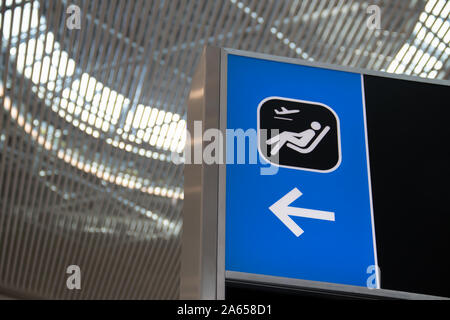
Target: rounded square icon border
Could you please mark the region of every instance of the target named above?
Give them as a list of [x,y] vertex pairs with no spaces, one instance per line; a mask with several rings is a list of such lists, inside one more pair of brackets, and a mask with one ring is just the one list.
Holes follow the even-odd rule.
[[[275,166],[279,167],[292,169],[297,170],[314,172],[323,173],[330,173],[338,169],[342,161],[341,141],[340,126],[340,121],[339,117],[335,111],[329,106],[319,102],[304,100],[283,97],[277,96],[270,96],[263,99],[259,104],[257,110],[257,131],[258,147],[258,151],[261,157],[267,162]],[[331,111],[336,119],[337,125],[338,149],[338,160],[335,166],[330,169],[324,170],[314,169],[301,167],[297,167],[282,165],[273,162],[266,158],[264,154],[261,150],[260,128],[260,109],[263,104],[270,100],[274,100],[276,99],[285,100],[287,101],[305,103],[318,105],[322,106]]]

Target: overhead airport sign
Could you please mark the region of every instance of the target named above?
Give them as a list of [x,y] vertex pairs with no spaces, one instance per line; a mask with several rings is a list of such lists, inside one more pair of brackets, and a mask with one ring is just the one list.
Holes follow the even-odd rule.
[[[185,155],[185,200],[183,242],[182,292],[196,292],[191,297],[223,298],[223,278],[284,286],[350,292],[355,294],[416,298],[415,294],[450,296],[449,262],[428,254],[427,246],[443,252],[450,251],[449,227],[450,215],[437,187],[439,176],[431,174],[429,169],[437,161],[443,164],[450,162],[448,154],[434,145],[435,141],[448,141],[450,136],[443,119],[439,114],[439,101],[450,101],[448,82],[392,78],[380,73],[314,64],[309,62],[225,49],[208,49],[205,54],[194,78],[188,109],[188,146]],[[424,209],[433,219],[425,219],[433,227],[427,231],[422,230]],[[214,158],[193,164],[189,162],[192,154]],[[435,155],[432,159],[422,150],[429,143],[434,147],[426,149]],[[420,242],[417,232],[427,232]],[[421,187],[430,188],[430,193],[418,187],[419,177]],[[423,129],[424,120],[432,131]],[[201,124],[200,133],[194,131]]]
[[[366,287],[368,278],[367,269],[378,264],[373,229],[362,81],[360,74],[254,58],[229,54],[227,58],[227,130],[246,130],[257,128],[258,136],[258,152],[261,160],[259,165],[230,163],[226,164],[226,252],[225,263],[227,271],[334,283]],[[261,174],[260,166],[274,166],[273,174]],[[236,142],[233,153],[238,153]]]

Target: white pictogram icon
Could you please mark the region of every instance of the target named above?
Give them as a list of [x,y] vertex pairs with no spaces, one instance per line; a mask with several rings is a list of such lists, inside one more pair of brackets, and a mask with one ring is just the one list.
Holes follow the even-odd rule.
[[266,145],[273,145],[271,149],[271,155],[277,154],[281,148],[285,145],[290,148],[300,153],[305,154],[312,152],[329,131],[331,127],[327,126],[318,133],[322,127],[320,123],[316,121],[311,123],[311,128],[300,132],[295,132],[285,131],[266,141]]
[[274,110],[277,115],[283,115],[294,114],[299,112],[301,111],[297,109],[289,110],[287,108],[283,107],[281,107],[281,110]]
[[[290,110],[284,107],[281,107],[281,110],[277,110],[275,109],[274,111],[276,115],[288,115],[295,114],[300,112],[300,110],[296,109],[294,109]],[[275,119],[286,120],[291,121],[294,119],[289,118],[274,116]]]
[[292,216],[314,219],[319,220],[335,221],[335,214],[334,212],[301,208],[291,206],[292,203],[300,197],[302,196],[302,192],[299,189],[295,188],[292,190],[272,205],[269,208],[282,223],[284,224],[298,237],[304,232],[299,226],[291,217]]

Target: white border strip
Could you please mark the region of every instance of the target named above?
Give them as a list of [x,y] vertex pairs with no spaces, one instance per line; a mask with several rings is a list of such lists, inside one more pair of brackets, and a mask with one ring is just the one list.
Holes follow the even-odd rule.
[[364,80],[364,76],[365,75],[361,74],[361,84],[362,100],[364,123],[365,138],[366,152],[367,168],[368,182],[370,203],[371,219],[372,228],[373,244],[375,267],[376,283],[377,289],[381,289],[381,278],[380,271],[378,263],[377,246],[375,230],[374,212],[372,194],[371,170],[370,165],[369,150],[368,135],[368,131],[367,126],[368,128],[366,113],[365,93]]

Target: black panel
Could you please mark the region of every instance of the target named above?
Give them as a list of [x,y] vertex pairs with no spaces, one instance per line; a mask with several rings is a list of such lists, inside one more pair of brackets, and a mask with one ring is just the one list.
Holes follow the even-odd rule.
[[372,184],[378,257],[381,273],[381,288],[450,297],[450,176],[449,172],[450,158],[450,118],[447,111],[450,106],[450,87],[446,86],[371,76],[364,76]]

